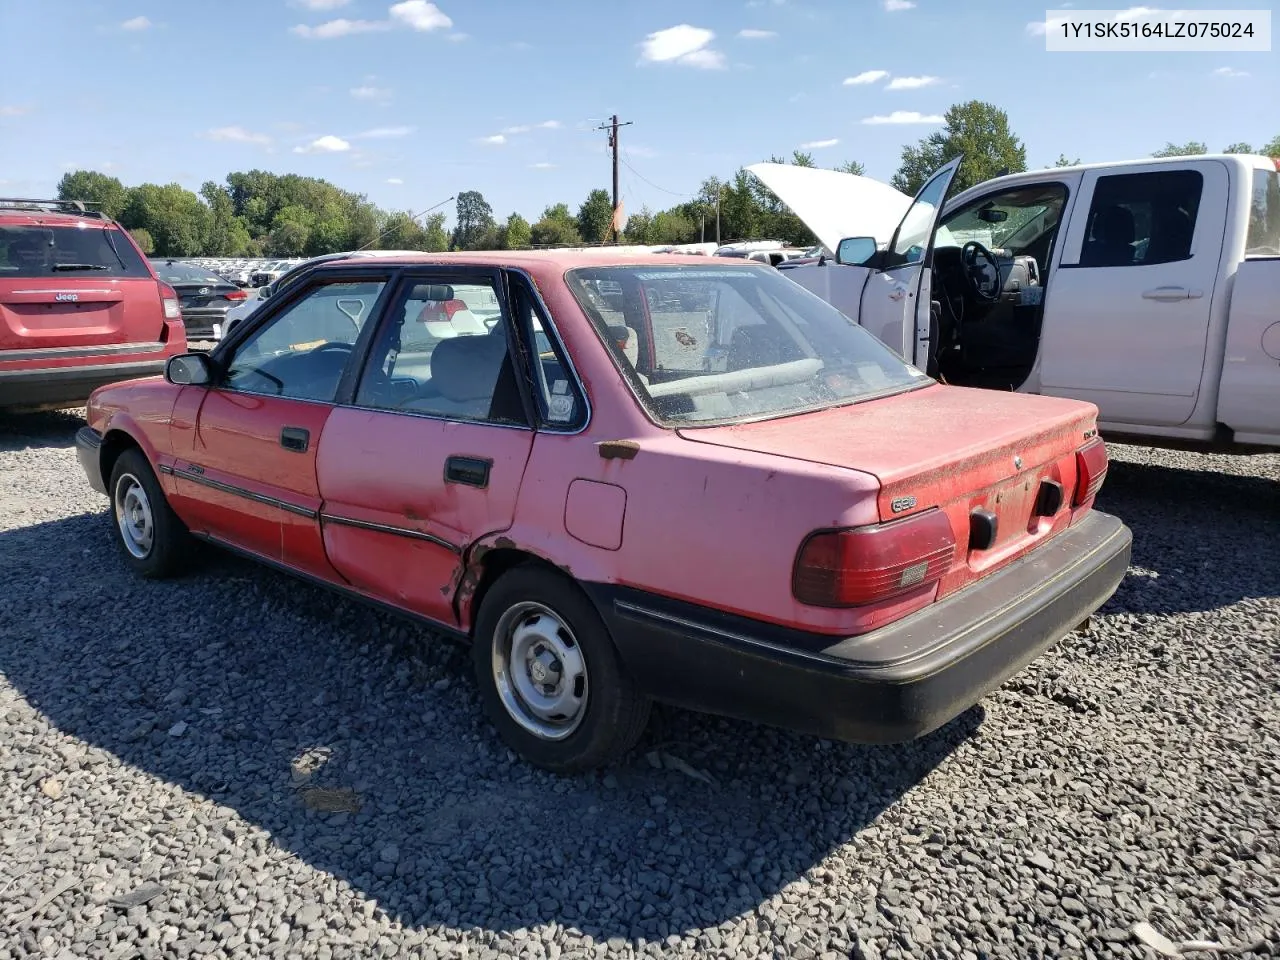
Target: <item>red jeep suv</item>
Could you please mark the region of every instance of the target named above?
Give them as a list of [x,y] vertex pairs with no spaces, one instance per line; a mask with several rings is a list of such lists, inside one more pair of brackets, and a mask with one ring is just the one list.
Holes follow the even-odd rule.
[[52,409],[80,405],[98,385],[162,373],[166,358],[186,352],[186,341],[178,296],[172,287],[160,281],[130,235],[118,223],[78,201],[0,199],[0,409]]

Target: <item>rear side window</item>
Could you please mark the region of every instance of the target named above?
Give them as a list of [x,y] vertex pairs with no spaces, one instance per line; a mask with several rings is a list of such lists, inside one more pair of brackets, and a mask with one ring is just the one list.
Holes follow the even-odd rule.
[[0,277],[27,278],[82,276],[98,276],[118,278],[151,278],[150,273],[143,259],[128,239],[119,230],[99,224],[85,222],[67,226],[33,225],[0,226]]
[[1280,171],[1254,170],[1251,208],[1245,257],[1280,257]]
[[1139,266],[1174,262],[1189,259],[1203,185],[1203,176],[1195,170],[1173,170],[1162,172],[1105,176],[1098,179],[1094,192],[1080,263],[1081,267]]

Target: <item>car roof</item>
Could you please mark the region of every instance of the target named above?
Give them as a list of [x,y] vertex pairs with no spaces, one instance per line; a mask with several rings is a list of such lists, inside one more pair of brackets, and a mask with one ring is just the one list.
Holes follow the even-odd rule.
[[116,226],[113,221],[93,215],[81,215],[32,209],[24,209],[0,206],[0,226],[24,225],[73,226],[80,224],[88,226]]
[[696,266],[719,269],[758,269],[759,265],[749,261],[705,256],[656,253],[618,252],[601,248],[506,251],[462,251],[443,253],[419,253],[372,257],[350,258],[326,262],[325,267],[351,263],[370,265],[381,263],[404,265],[478,265],[564,271],[579,267],[660,266]]

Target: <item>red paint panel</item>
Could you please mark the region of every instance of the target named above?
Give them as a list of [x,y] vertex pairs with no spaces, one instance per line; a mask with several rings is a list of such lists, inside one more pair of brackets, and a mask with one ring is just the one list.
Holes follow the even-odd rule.
[[[276,504],[257,502],[244,494],[252,494],[318,514],[320,501],[315,469],[316,452],[331,406],[324,404],[217,389],[204,391],[192,424],[185,394],[175,436],[188,441],[175,449],[176,494],[194,527],[269,558],[283,561],[319,576],[334,577],[333,569],[325,562],[317,519],[299,516]],[[305,452],[290,451],[280,444],[281,430],[288,425],[309,431],[309,446]]]
[[[453,422],[406,414],[339,407],[328,420],[316,465],[324,502],[323,538],[330,562],[343,577],[375,596],[452,626],[458,623],[452,599],[461,571],[460,551],[482,536],[509,528],[533,440],[533,431],[480,423]],[[492,461],[486,488],[445,481],[446,461],[452,456]],[[329,518],[379,525],[390,530],[355,530]],[[444,541],[435,544],[422,536]]]

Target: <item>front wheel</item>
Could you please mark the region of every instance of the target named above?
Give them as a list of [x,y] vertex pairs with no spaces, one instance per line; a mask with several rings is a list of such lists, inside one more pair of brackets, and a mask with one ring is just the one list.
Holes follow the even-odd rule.
[[558,574],[535,567],[519,567],[503,575],[485,595],[476,622],[473,663],[485,711],[506,744],[531,764],[558,773],[575,773],[606,765],[623,756],[638,740],[648,720],[650,703],[626,674],[603,620],[578,587]]
[[124,451],[115,462],[110,478],[111,514],[117,541],[129,566],[142,576],[155,579],[167,577],[179,571],[189,556],[192,542],[186,527],[169,506],[155,475],[143,453],[136,448]]

